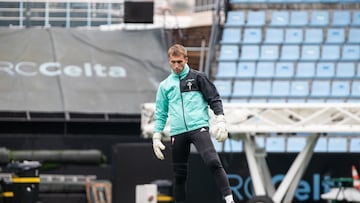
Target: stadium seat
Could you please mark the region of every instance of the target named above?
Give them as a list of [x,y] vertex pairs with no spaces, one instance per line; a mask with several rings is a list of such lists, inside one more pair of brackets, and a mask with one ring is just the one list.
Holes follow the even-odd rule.
[[255,77],[255,66],[256,66],[254,62],[239,62],[238,65],[238,71],[236,77],[239,78],[251,78]]
[[315,77],[316,70],[315,65],[315,63],[311,62],[299,62],[298,64],[297,62],[296,76],[295,74],[296,79],[311,79]]
[[343,62],[341,62],[337,64],[336,72],[336,76],[335,77],[339,79],[349,79],[355,77],[355,64],[353,63]]
[[279,49],[277,45],[262,45],[261,47],[260,60],[271,61],[277,60],[279,57]]
[[226,21],[225,26],[243,26],[245,23],[245,13],[242,11],[228,11],[227,17]]
[[252,61],[257,60],[259,59],[260,49],[258,45],[243,45],[241,48],[241,60],[250,60]]
[[219,62],[218,65],[217,73],[215,77],[217,78],[215,79],[228,78],[233,78],[236,74],[237,70],[236,72],[237,67],[236,66],[236,62]]
[[220,54],[219,58],[220,62],[221,60],[226,61],[224,60],[230,61],[234,61],[238,59],[239,55],[239,50],[237,45],[222,45],[220,49]]
[[351,95],[349,95],[353,98],[360,98],[360,81],[353,81],[352,84],[351,91]]
[[252,97],[269,97],[271,94],[271,81],[269,80],[255,80],[253,84],[253,90]]
[[301,58],[300,60],[306,61],[310,60],[311,61],[315,61],[319,59],[320,57],[320,46],[316,45],[303,45],[302,47]]
[[258,78],[262,78],[269,79],[274,77],[275,71],[275,64],[272,62],[259,62],[257,65],[256,69],[256,73],[255,77]]
[[312,83],[311,88],[311,92],[310,96],[313,98],[325,98],[329,96],[330,94],[330,80],[313,80]]
[[259,10],[261,11],[249,11],[248,13],[247,20],[247,24],[245,25],[250,26],[261,26],[265,25],[265,20],[266,20],[265,18],[266,14],[265,16],[265,11]]
[[230,43],[228,44],[240,43],[241,41],[241,29],[239,28],[229,28],[225,27],[222,33],[222,39],[220,43],[223,44]]
[[360,24],[360,11],[354,11],[353,13],[352,20],[352,24],[350,25],[355,26],[359,26]]
[[243,141],[241,140],[227,139],[224,144],[224,152],[242,152],[243,150]]
[[216,80],[215,79],[214,84],[218,90],[221,97],[230,97],[232,93],[232,87],[231,80]]
[[293,80],[292,82],[291,80],[290,95],[288,96],[295,97],[302,97],[304,98],[308,96],[309,94],[309,85],[308,81],[301,81]]
[[340,59],[344,60],[348,60],[357,61],[360,59],[360,46],[358,45],[344,45],[343,47],[342,54],[342,58]]
[[338,137],[330,137],[328,141],[328,152],[347,152],[347,142],[346,138]]
[[264,43],[269,44],[279,44],[283,43],[284,39],[284,33],[283,29],[279,28],[267,28],[265,34],[265,38]]
[[271,97],[275,97],[276,98],[278,97],[285,98],[289,95],[290,91],[290,81],[288,80],[275,80],[272,82],[272,86]]
[[344,10],[335,10],[333,13],[333,20],[331,25],[334,26],[346,26],[350,25],[351,21],[351,16],[350,11]]
[[289,137],[287,140],[287,147],[286,152],[298,152],[302,151],[306,144],[306,138],[304,137]]
[[232,98],[245,98],[250,97],[252,93],[252,81],[250,80],[236,80],[234,83]]
[[289,23],[289,15],[288,11],[273,11],[271,15],[271,19],[270,26],[287,26]]
[[322,46],[321,59],[323,61],[336,61],[340,59],[340,46],[338,45],[324,45]]
[[316,28],[307,28],[305,31],[305,36],[304,43],[307,44],[319,44],[323,42],[323,33],[322,29]]
[[350,86],[349,81],[345,81],[343,80],[341,81],[333,81],[332,84],[330,97],[333,97],[340,98],[344,99],[350,95]]
[[339,44],[344,43],[345,39],[345,30],[341,28],[331,28],[327,30],[327,36],[326,43]]
[[288,60],[292,61],[297,60],[299,59],[300,51],[299,52],[300,47],[297,45],[283,45],[281,51],[281,60]]
[[298,28],[287,28],[285,32],[285,39],[284,43],[289,44],[299,44],[303,42],[303,33],[302,29]]
[[316,71],[316,78],[330,79],[334,77],[335,75],[335,65],[334,63],[326,62],[321,62],[317,64]]
[[304,11],[296,10],[294,10],[290,12],[290,21],[289,26],[295,26],[299,27],[306,26],[308,23],[308,12]]
[[328,141],[326,137],[320,137],[317,142],[314,149],[314,152],[327,152],[328,146]]
[[350,144],[349,151],[353,153],[356,152],[358,152],[356,153],[360,152],[360,138],[353,138],[350,140]]
[[268,137],[266,140],[266,145],[265,147],[267,152],[285,152],[285,139],[286,138],[277,136],[275,137]]
[[261,42],[262,38],[262,33],[261,29],[257,28],[245,28],[244,31],[243,44],[257,44]]
[[358,28],[349,28],[349,32],[348,43],[360,43],[360,29]]
[[311,14],[310,25],[313,26],[327,26],[329,23],[329,12],[326,10],[313,10]]
[[287,79],[291,79],[294,75],[294,64],[290,62],[279,62],[276,64],[275,71],[275,76],[273,77],[280,79],[280,78]]

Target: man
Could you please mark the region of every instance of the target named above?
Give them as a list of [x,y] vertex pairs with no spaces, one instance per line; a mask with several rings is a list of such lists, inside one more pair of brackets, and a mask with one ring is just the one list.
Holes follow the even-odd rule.
[[164,156],[161,150],[166,149],[161,140],[162,134],[169,114],[170,120],[170,126],[171,146],[174,176],[174,198],[176,203],[184,203],[186,195],[186,180],[188,172],[188,159],[190,151],[190,144],[193,143],[202,158],[214,176],[217,185],[225,199],[226,203],[234,203],[227,176],[212,142],[209,131],[209,124],[208,105],[211,108],[216,116],[217,123],[215,129],[210,129],[220,143],[224,141],[228,138],[228,133],[225,127],[225,121],[222,104],[218,91],[212,82],[207,78],[205,74],[191,69],[187,64],[188,60],[186,47],[176,44],[169,48],[168,53],[169,63],[171,67],[171,73],[166,79],[161,82],[156,96],[155,124],[153,138],[153,146],[154,152],[158,159],[163,160]]

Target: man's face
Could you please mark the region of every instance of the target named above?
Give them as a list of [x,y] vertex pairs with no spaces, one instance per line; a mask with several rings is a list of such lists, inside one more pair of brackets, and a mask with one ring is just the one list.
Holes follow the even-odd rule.
[[176,56],[172,55],[169,58],[169,63],[173,71],[177,74],[181,73],[183,70],[185,65],[188,61],[188,58],[183,56],[184,55],[180,55]]

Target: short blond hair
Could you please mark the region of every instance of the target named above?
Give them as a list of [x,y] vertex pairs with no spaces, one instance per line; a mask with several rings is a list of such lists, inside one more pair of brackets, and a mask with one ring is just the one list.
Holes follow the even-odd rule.
[[168,49],[168,54],[169,58],[171,56],[178,56],[183,55],[186,59],[187,55],[187,49],[183,46],[179,44],[175,44]]

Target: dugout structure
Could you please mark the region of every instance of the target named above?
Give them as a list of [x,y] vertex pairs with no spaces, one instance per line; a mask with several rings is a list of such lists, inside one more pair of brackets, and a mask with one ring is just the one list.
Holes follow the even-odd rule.
[[[291,202],[297,187],[312,157],[317,140],[322,136],[328,133],[336,133],[339,137],[343,133],[353,133],[355,134],[360,132],[360,104],[352,103],[309,103],[305,104],[291,103],[246,103],[242,104],[224,103],[224,110],[229,132],[234,139],[242,139],[245,152],[254,189],[254,195],[253,200],[263,197],[262,202],[272,202],[276,203]],[[275,188],[271,181],[271,175],[266,160],[266,153],[263,148],[258,146],[255,140],[255,136],[262,133],[283,133],[288,136],[295,136],[299,133],[308,133],[305,145],[291,165],[279,186]],[[151,137],[154,123],[154,117],[155,103],[146,103],[142,105],[141,124],[142,135],[145,137]],[[214,115],[210,109],[210,129],[213,124]],[[169,133],[168,125],[164,132],[165,136]]]

